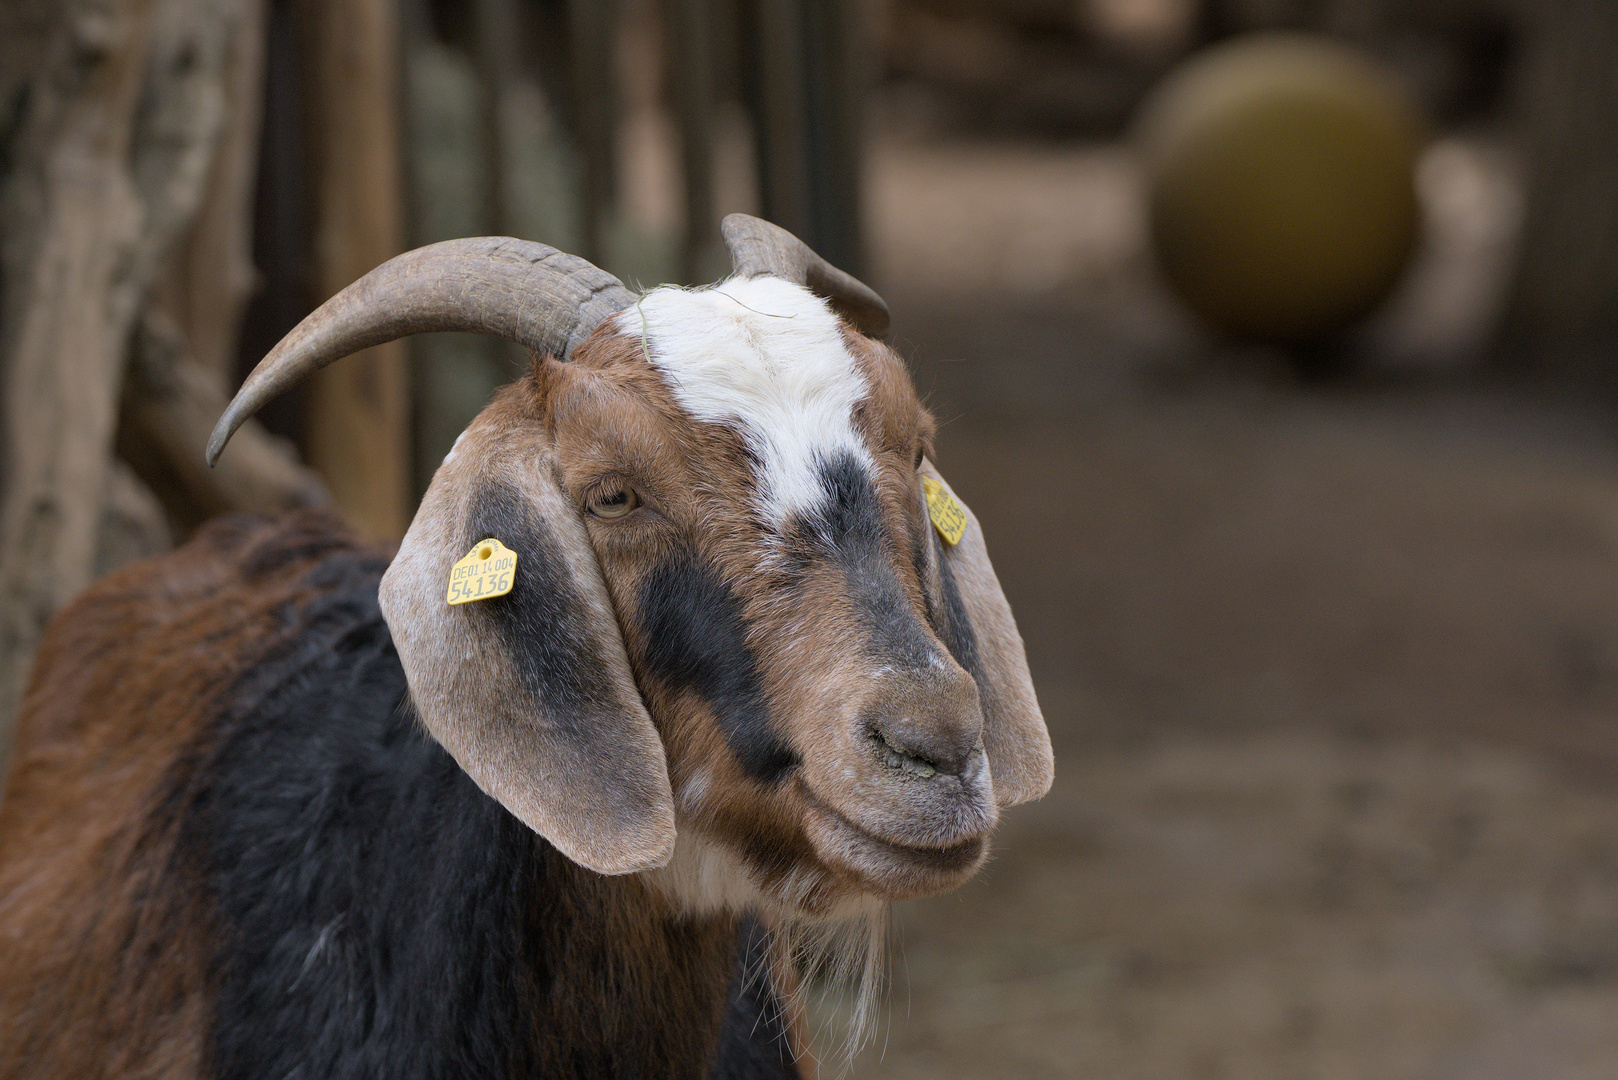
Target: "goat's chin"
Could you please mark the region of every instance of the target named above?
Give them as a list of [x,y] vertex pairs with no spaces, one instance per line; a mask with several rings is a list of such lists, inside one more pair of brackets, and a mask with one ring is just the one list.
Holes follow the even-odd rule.
[[856,882],[861,890],[886,901],[927,896],[953,889],[968,880],[985,861],[988,850],[988,830],[961,838],[952,837],[940,846],[895,843],[869,832],[814,793],[808,784],[799,783],[799,792],[805,808],[804,828],[821,861]]
[[679,832],[674,855],[666,866],[639,875],[644,883],[683,915],[761,915],[774,937],[767,959],[775,985],[789,1014],[801,1017],[804,1006],[801,972],[813,972],[828,992],[846,992],[852,1005],[844,1034],[843,1049],[849,1060],[872,1032],[883,985],[889,910],[887,900],[819,862],[800,865],[761,884],[736,854],[688,825]]
[[678,833],[674,854],[665,866],[644,873],[641,879],[680,914],[697,916],[760,913],[778,921],[863,919],[873,905],[880,906],[883,900],[836,871],[816,861],[803,861],[767,876],[752,868],[728,846],[705,836],[700,829],[687,824]]

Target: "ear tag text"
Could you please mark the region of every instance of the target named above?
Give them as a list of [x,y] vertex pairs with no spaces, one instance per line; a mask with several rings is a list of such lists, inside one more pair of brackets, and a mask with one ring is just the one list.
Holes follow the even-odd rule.
[[453,565],[448,585],[447,602],[452,606],[504,595],[513,588],[517,554],[504,546],[498,539],[489,538],[478,542],[469,553]]
[[964,509],[941,483],[929,477],[923,477],[923,484],[930,517],[941,538],[952,546],[956,545],[965,533],[968,522]]

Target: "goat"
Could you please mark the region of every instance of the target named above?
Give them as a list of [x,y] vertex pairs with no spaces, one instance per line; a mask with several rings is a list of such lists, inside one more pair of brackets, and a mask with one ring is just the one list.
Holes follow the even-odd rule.
[[[46,633],[19,721],[8,795],[0,819],[0,1077],[797,1076],[802,1037],[793,1021],[793,935],[878,927],[887,901],[953,888],[981,865],[999,808],[1043,795],[1052,781],[1051,751],[1016,628],[973,520],[930,465],[932,425],[899,358],[877,339],[888,319],[882,300],[775,225],[734,214],[722,226],[737,273],[710,289],[658,288],[637,296],[588,262],[509,237],[445,242],[396,257],[329,300],[260,362],[222,418],[207,452],[211,463],[242,420],[299,377],[352,351],[413,332],[475,329],[527,345],[533,366],[475,418],[437,472],[395,557],[350,536],[331,514],[216,520],[180,550],[104,579],[63,611]],[[449,603],[455,566],[503,547],[517,561],[486,598]]]

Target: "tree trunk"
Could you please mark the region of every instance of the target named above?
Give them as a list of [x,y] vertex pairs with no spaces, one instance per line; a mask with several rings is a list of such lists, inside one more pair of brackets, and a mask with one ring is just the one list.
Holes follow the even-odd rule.
[[26,112],[9,140],[14,166],[0,194],[0,245],[5,291],[0,322],[4,431],[4,489],[0,499],[0,717],[8,731],[41,630],[51,614],[90,581],[95,562],[127,338],[143,288],[134,275],[146,216],[129,165],[134,114],[146,72],[155,0],[125,0],[98,5],[68,4],[41,47],[52,59],[27,84]]
[[[242,184],[252,161],[215,164],[232,114],[252,116],[243,99],[256,95],[250,61],[258,48],[261,0],[68,0],[51,5],[31,2],[0,17],[0,31],[35,35],[28,43],[8,39],[3,54],[27,57],[27,68],[0,74],[0,92],[21,91],[15,126],[1,135],[9,170],[0,181],[0,414],[3,420],[0,490],[0,754],[40,635],[48,618],[101,571],[168,546],[173,531],[146,482],[112,456],[121,413],[155,447],[191,489],[218,492],[226,479],[262,506],[286,506],[323,497],[318,485],[259,430],[247,436],[262,451],[211,477],[200,466],[207,428],[224,403],[222,359],[191,372],[182,331],[149,309],[156,281],[197,217],[207,191]],[[222,218],[246,213],[246,203],[226,191],[212,230],[231,239],[196,246],[194,266],[165,291],[196,315],[192,323],[214,357],[228,355],[245,276],[228,253],[245,242]],[[170,327],[167,350],[146,349],[141,377],[125,384],[131,341],[159,324]],[[211,509],[242,505],[241,497],[227,493]]]
[[1612,392],[1618,389],[1618,125],[1611,120],[1618,111],[1618,7],[1609,0],[1560,0],[1542,5],[1522,5],[1529,20],[1528,52],[1522,84],[1528,171],[1527,196],[1519,270],[1500,334],[1500,359],[1507,366]]
[[184,332],[164,311],[147,309],[134,335],[124,391],[117,443],[118,457],[129,463],[158,500],[175,535],[184,537],[209,518],[234,509],[273,512],[328,502],[329,495],[316,473],[298,463],[295,449],[254,422],[242,425],[216,467],[208,468],[201,451],[229,400],[223,371],[192,354]]

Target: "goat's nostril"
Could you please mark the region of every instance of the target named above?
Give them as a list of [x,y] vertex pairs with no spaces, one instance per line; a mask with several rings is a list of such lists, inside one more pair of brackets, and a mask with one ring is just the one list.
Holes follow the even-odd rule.
[[888,768],[917,779],[930,779],[939,774],[958,775],[968,766],[973,754],[982,751],[981,738],[975,736],[970,743],[957,737],[957,732],[937,731],[913,725],[902,719],[897,721],[872,725],[871,734],[878,759]]
[[885,750],[883,757],[884,764],[889,768],[899,770],[920,779],[929,779],[939,771],[936,766],[925,758],[908,752],[897,747],[878,731],[877,738]]

